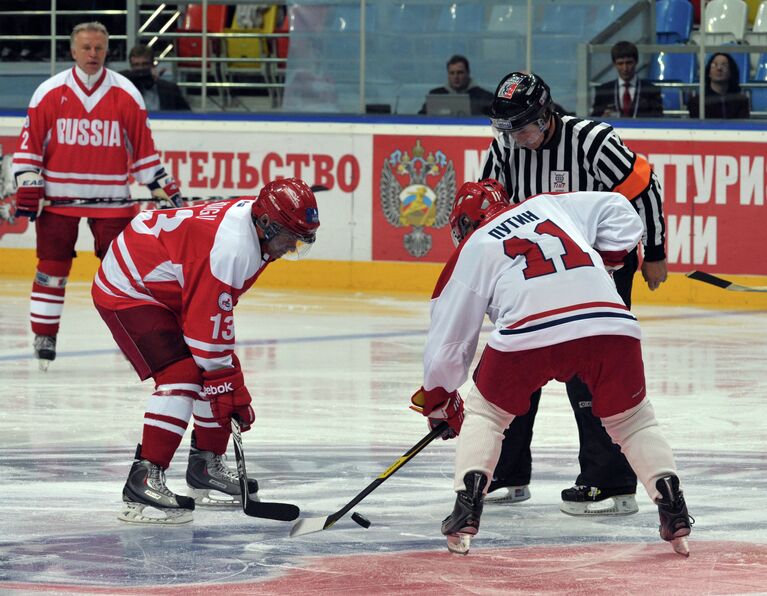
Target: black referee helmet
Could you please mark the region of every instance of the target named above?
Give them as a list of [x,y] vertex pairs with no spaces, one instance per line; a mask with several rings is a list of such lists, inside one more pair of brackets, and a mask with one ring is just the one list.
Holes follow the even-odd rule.
[[537,122],[543,131],[552,111],[552,100],[549,86],[538,75],[519,72],[513,72],[506,75],[499,84],[495,92],[495,97],[491,105],[490,114],[493,126],[500,131],[511,132],[518,130],[531,123]]

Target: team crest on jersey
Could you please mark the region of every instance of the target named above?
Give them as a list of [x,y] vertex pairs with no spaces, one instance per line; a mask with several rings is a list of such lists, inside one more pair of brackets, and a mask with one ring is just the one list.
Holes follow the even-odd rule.
[[233,310],[233,302],[231,294],[227,292],[222,292],[218,298],[218,306],[222,311],[229,312]]
[[417,258],[425,256],[432,247],[432,237],[424,229],[429,227],[440,228],[447,224],[456,188],[454,162],[447,160],[445,153],[440,150],[427,153],[418,139],[411,153],[397,149],[385,159],[381,174],[380,187],[381,207],[388,224],[397,227],[405,227],[412,226],[412,231],[406,234],[402,240],[408,253]]
[[570,173],[567,171],[555,171],[550,171],[550,192],[570,192]]

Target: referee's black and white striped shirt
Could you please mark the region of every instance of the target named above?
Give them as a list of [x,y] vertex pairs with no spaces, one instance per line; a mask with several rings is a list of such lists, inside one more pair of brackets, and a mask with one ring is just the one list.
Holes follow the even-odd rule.
[[535,150],[518,147],[508,135],[500,135],[492,142],[482,173],[482,178],[495,178],[505,186],[512,202],[517,203],[537,194],[553,192],[592,191],[614,191],[622,194],[632,201],[644,224],[643,244],[645,257],[649,262],[665,258],[665,225],[663,216],[659,182],[645,159],[627,148],[609,124],[570,116],[564,116],[554,113],[553,120],[556,130],[553,136],[542,148]]

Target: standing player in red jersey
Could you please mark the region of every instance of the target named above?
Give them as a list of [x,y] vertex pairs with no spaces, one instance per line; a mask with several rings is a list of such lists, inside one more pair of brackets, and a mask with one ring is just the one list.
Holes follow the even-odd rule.
[[[155,387],[144,416],[143,437],[123,491],[124,509],[118,517],[127,522],[176,524],[191,521],[195,503],[205,505],[238,505],[240,489],[237,473],[227,467],[223,459],[229,439],[231,417],[237,416],[244,431],[256,420],[239,361],[234,353],[235,335],[233,308],[269,263],[283,257],[299,257],[313,245],[319,224],[316,200],[310,188],[300,179],[290,178],[267,183],[256,198],[247,197],[172,210],[142,212],[136,216],[111,245],[93,282],[92,295],[96,308],[141,379],[154,378]],[[192,498],[174,494],[165,486],[165,473],[193,414],[194,427],[186,477]],[[143,513],[146,506],[160,512],[163,517]],[[250,493],[258,491],[257,483],[251,480]]]
[[46,80],[33,94],[13,159],[13,170],[17,185],[17,214],[35,221],[38,264],[31,295],[30,317],[36,355],[44,371],[55,357],[57,336],[64,303],[65,288],[72,263],[80,219],[85,217],[94,236],[95,254],[101,259],[112,241],[138,211],[137,206],[125,203],[130,199],[129,176],[148,187],[155,198],[172,206],[182,206],[181,193],[174,179],[166,173],[155,148],[143,99],[136,87],[122,75],[104,67],[109,37],[106,28],[97,21],[77,25],[71,33],[71,51],[75,66]]

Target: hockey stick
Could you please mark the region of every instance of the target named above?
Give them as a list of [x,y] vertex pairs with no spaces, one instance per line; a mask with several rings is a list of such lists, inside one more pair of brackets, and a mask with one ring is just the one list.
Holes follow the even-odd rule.
[[767,292],[767,287],[763,286],[749,286],[739,285],[708,273],[696,270],[685,274],[688,278],[692,279],[713,285],[717,287],[731,291],[744,292]]
[[248,490],[248,481],[242,444],[241,432],[239,422],[233,417],[231,423],[232,436],[239,479],[243,511],[247,516],[283,521],[292,521],[298,518],[301,510],[295,505],[287,503],[273,502],[262,502],[251,499]]
[[[54,206],[88,205],[105,204],[128,205],[133,204],[155,202],[156,204],[165,200],[154,197],[149,198],[127,199],[108,199],[104,198],[82,199],[77,199],[57,201],[42,200],[43,207]],[[187,196],[181,198],[186,202],[208,202],[237,199],[250,195],[240,195],[218,196],[214,195],[205,197],[201,196]],[[314,192],[321,192],[330,190],[327,186],[321,185],[314,185],[309,188]]]
[[293,537],[329,529],[340,519],[388,478],[402,467],[436,438],[442,435],[449,427],[447,422],[443,421],[398,459],[363,490],[342,508],[336,512],[325,517],[305,518],[298,521],[291,529],[290,536]]

